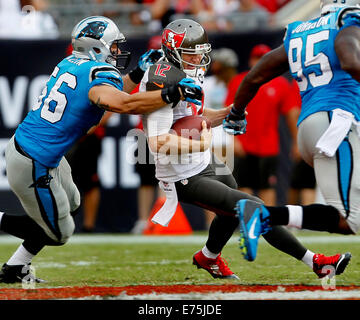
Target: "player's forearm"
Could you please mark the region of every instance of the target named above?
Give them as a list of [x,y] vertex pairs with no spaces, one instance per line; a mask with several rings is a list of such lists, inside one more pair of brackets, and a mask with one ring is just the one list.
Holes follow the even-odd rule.
[[215,127],[221,125],[224,119],[228,114],[230,112],[230,108],[226,108],[218,110],[210,109],[206,108],[203,113],[204,116],[211,121],[211,127]]
[[261,60],[253,67],[245,77],[242,82],[237,91],[234,101],[234,108],[239,111],[244,111],[247,105],[255,96],[257,92],[262,85],[275,78],[281,75],[289,69],[287,54],[285,50],[284,46],[280,46],[263,56]]
[[163,135],[149,138],[149,144],[152,151],[158,153],[170,155],[176,155],[187,154],[197,152],[203,152],[210,147],[209,143],[203,141],[197,140],[192,140],[179,136],[172,134],[165,134]]
[[89,92],[89,98],[95,105],[109,111],[117,113],[136,114],[142,114],[154,111],[166,105],[167,103],[163,101],[160,90],[148,92],[141,92],[130,95],[126,93],[109,86],[98,86],[92,88]]
[[132,114],[142,114],[149,113],[155,111],[160,108],[168,104],[163,101],[160,90],[156,90],[158,91],[153,91],[141,92],[130,95],[124,99],[122,105],[123,113]]
[[133,82],[130,78],[128,74],[124,76],[123,77],[123,82],[124,84],[123,91],[127,93],[130,93],[136,88],[137,84]]
[[237,91],[234,100],[233,108],[242,113],[244,112],[246,107],[250,101],[254,98],[261,85],[248,81],[244,78],[243,82],[242,82]]

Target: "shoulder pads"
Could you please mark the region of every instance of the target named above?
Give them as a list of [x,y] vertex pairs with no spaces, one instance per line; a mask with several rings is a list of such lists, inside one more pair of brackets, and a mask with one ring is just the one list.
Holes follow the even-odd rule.
[[344,9],[340,10],[340,11],[337,18],[337,26],[340,30],[343,26],[360,26],[360,8],[358,7],[345,7]]
[[89,75],[89,79],[90,83],[95,82],[99,83],[99,84],[103,82],[105,85],[105,83],[114,85],[122,90],[123,86],[123,82],[121,73],[114,67],[110,65],[101,65],[91,68]]
[[148,77],[148,81],[145,88],[149,91],[162,89],[173,85],[179,82],[181,79],[186,78],[186,74],[181,70],[174,66],[171,62],[162,61],[153,65],[149,68]]

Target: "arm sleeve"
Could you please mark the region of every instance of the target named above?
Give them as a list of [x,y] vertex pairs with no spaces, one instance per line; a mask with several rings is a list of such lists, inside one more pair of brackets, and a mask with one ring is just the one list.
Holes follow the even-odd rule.
[[151,113],[146,116],[146,121],[147,133],[148,137],[157,136],[164,134],[167,134],[171,128],[173,123],[173,110],[170,105],[168,105]]

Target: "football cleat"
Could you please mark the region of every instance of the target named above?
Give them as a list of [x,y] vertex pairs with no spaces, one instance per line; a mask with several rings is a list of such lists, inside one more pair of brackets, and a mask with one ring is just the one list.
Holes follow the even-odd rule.
[[205,270],[210,273],[210,274],[213,278],[230,279],[239,279],[237,275],[232,272],[227,265],[227,262],[222,258],[220,253],[216,259],[207,258],[200,249],[193,257],[193,264],[199,269],[201,268]]
[[4,264],[1,269],[0,272],[0,283],[20,283],[24,281],[27,282],[43,283],[47,281],[35,277],[31,271],[31,269],[30,264],[26,265],[10,265]]
[[239,222],[240,236],[239,241],[240,247],[242,254],[246,260],[250,261],[254,261],[256,257],[257,253],[258,242],[260,235],[265,233],[270,230],[269,223],[269,213],[265,206],[260,203],[248,199],[238,200],[235,209],[238,215]]
[[333,256],[326,256],[322,254],[315,254],[313,258],[313,270],[317,275],[320,278],[327,276],[330,278],[335,275],[339,275],[344,272],[345,269],[350,261],[351,257],[351,253],[348,252],[344,254],[337,254]]

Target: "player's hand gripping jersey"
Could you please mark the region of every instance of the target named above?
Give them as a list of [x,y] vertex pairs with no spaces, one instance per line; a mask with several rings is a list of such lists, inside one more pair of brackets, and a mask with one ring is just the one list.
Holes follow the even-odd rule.
[[[209,149],[204,152],[187,153],[180,156],[176,155],[167,155],[155,152],[154,156],[156,167],[156,178],[163,181],[170,182],[175,182],[197,174],[206,168],[210,161],[210,152]],[[147,137],[157,136],[169,133],[172,126],[175,121],[186,116],[201,114],[203,113],[203,104],[199,106],[189,102],[180,100],[176,107],[170,104],[152,113],[143,116],[144,131]],[[162,61],[151,66],[145,74],[140,85],[139,91],[149,91],[156,90],[174,85],[182,79],[188,77],[185,73],[169,62]],[[193,78],[197,84],[201,86],[200,82],[197,78]]]
[[86,59],[79,59],[71,55],[63,60],[56,66],[45,87],[37,103],[28,114],[24,120],[17,129],[15,135],[16,140],[25,152],[33,158],[45,166],[53,168],[57,166],[62,157],[73,144],[78,139],[87,132],[90,128],[98,123],[103,115],[104,110],[91,103],[88,97],[88,92],[93,86],[104,84],[113,86],[120,90],[123,90],[123,81],[119,72],[116,68],[107,63],[98,62]]
[[311,114],[321,111],[329,111],[338,108],[348,111],[355,115],[356,120],[360,121],[360,87],[358,82],[350,76],[350,74],[342,70],[334,48],[334,40],[341,29],[351,26],[356,26],[360,27],[360,9],[356,7],[347,7],[306,22],[297,21],[288,25],[287,32],[284,38],[284,45],[288,55],[290,70],[293,76],[297,81],[301,92],[302,106],[298,124]]

